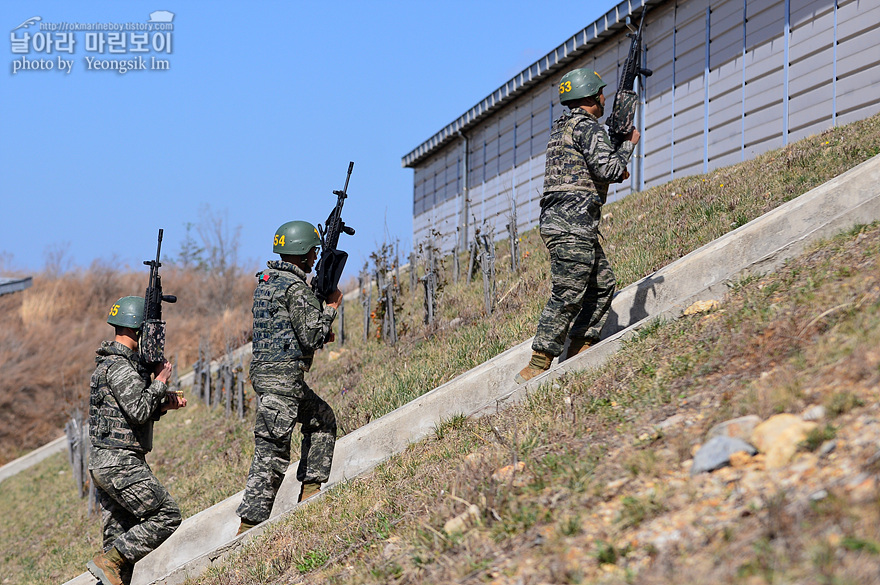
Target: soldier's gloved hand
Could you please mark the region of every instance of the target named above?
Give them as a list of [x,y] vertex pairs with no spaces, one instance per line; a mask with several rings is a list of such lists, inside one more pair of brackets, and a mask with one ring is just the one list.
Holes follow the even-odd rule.
[[162,406],[162,411],[174,410],[178,409],[183,408],[187,405],[187,401],[185,397],[177,394],[178,393],[170,393],[166,395],[166,401],[163,401]]
[[640,138],[640,134],[638,130],[634,127],[633,127],[632,131],[631,131],[627,137],[627,138],[631,143],[636,144],[638,143]]
[[331,331],[330,331],[325,341],[325,343],[330,343],[335,341],[335,333]]

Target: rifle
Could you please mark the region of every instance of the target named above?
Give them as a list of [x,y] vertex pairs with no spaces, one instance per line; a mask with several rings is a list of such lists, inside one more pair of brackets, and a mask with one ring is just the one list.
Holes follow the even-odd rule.
[[642,11],[639,27],[637,31],[633,30],[628,20],[627,24],[632,32],[626,34],[632,39],[628,55],[622,68],[621,79],[616,92],[611,113],[606,122],[610,139],[615,150],[620,146],[635,126],[636,109],[638,104],[638,96],[634,90],[636,78],[640,75],[647,77],[651,76],[654,71],[641,67],[641,47],[643,27],[647,6]]
[[163,236],[163,230],[159,228],[156,259],[142,262],[150,267],[149,281],[145,292],[144,321],[140,343],[140,353],[147,363],[154,364],[164,361],[165,331],[165,323],[162,319],[161,302],[174,303],[178,300],[175,295],[163,295],[162,291],[161,278],[159,274],[161,245]]
[[316,267],[316,275],[312,281],[312,288],[318,298],[323,301],[336,290],[348,256],[346,252],[337,249],[338,240],[341,232],[350,235],[355,235],[355,230],[344,223],[341,216],[344,201],[347,197],[347,190],[354,163],[350,161],[343,190],[334,190],[333,194],[337,196],[337,201],[336,205],[329,215],[324,228],[318,223],[318,229],[321,240],[321,255]]

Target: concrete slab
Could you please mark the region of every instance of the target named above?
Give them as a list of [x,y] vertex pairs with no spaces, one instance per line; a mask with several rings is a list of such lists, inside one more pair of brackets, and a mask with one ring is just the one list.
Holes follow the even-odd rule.
[[[619,292],[612,305],[613,314],[605,332],[610,336],[588,351],[562,363],[521,387],[512,382],[514,374],[529,360],[531,340],[516,345],[496,357],[338,440],[328,489],[333,484],[363,474],[381,462],[434,432],[437,424],[458,414],[477,415],[498,411],[528,395],[542,384],[569,372],[599,366],[620,347],[621,341],[654,317],[676,318],[692,301],[723,297],[730,284],[748,274],[769,272],[816,241],[856,225],[880,220],[880,157],[875,157],[825,184],[705,246]],[[136,566],[133,585],[153,583],[178,584],[218,562],[296,506],[295,500],[299,487],[295,479],[296,461],[282,486],[270,520],[241,537],[234,538],[239,519],[233,514],[242,492],[186,520],[170,539]],[[67,583],[86,584],[95,580],[82,576]]]
[[880,218],[880,200],[878,196],[880,173],[880,156],[876,156],[841,175],[683,257],[677,261],[626,288],[616,296],[603,335],[608,335],[674,305],[688,305],[702,296],[715,297],[724,293],[732,282],[747,275],[770,272],[820,239],[830,237],[854,225],[870,223]]

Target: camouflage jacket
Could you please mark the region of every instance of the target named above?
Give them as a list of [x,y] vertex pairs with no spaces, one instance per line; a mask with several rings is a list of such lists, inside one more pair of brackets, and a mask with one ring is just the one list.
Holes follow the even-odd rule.
[[[149,367],[137,352],[116,341],[105,341],[97,352],[96,362],[97,366],[91,378],[90,388],[89,431],[93,454],[96,449],[122,449],[139,453],[148,453],[152,448],[153,422],[161,416],[160,406],[166,396],[167,384],[157,380],[152,381]],[[101,454],[90,456],[90,467],[101,467]]]
[[294,264],[278,260],[268,261],[267,269],[256,274],[258,284],[254,292],[253,361],[258,362],[277,362],[300,361],[303,370],[308,371],[315,351],[322,347],[336,316],[336,310],[329,306],[323,307],[306,281],[306,274]]
[[609,184],[621,180],[634,150],[635,145],[625,140],[615,152],[605,129],[594,116],[579,108],[567,111],[554,122],[547,147],[543,194],[541,201],[542,208],[561,199],[571,198],[573,194],[595,194],[599,196],[601,203],[605,203]]

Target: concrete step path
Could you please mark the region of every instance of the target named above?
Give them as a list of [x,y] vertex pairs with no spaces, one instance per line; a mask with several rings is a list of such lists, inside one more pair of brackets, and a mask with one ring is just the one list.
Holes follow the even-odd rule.
[[[471,416],[495,412],[525,397],[539,386],[568,372],[601,366],[620,347],[622,341],[650,317],[677,318],[686,307],[698,300],[721,299],[732,283],[749,274],[770,272],[814,243],[857,225],[880,220],[880,155],[695,251],[621,291],[614,299],[606,333],[610,336],[586,352],[555,366],[548,372],[519,387],[512,376],[528,362],[531,340],[520,344],[388,414],[338,440],[328,487],[367,472],[378,464],[434,432],[439,422],[460,414]],[[239,521],[234,512],[242,496],[241,492],[190,518],[164,544],[136,565],[133,585],[178,584],[219,562],[295,507],[299,486],[295,478],[296,461],[282,486],[270,520],[239,537],[234,537]],[[78,585],[96,582],[87,573],[67,582]]]
[[67,436],[62,436],[0,467],[0,482],[32,466],[57,453],[67,449]]

